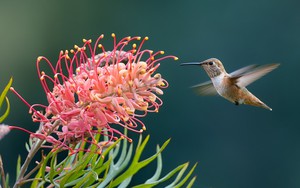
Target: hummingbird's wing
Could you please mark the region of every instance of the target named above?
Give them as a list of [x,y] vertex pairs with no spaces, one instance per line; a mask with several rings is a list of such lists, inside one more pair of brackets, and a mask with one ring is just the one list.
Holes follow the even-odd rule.
[[218,94],[216,90],[211,81],[209,81],[196,85],[192,86],[193,90],[199,95],[204,95],[209,96],[216,95]]
[[230,74],[231,77],[238,77],[244,73],[248,72],[256,68],[257,67],[259,66],[255,64],[251,65],[250,65],[239,69],[231,73]]
[[255,65],[251,65],[240,69],[230,74],[231,79],[233,79],[236,84],[240,87],[245,87],[273,70],[277,68],[280,64],[269,64],[260,66]]

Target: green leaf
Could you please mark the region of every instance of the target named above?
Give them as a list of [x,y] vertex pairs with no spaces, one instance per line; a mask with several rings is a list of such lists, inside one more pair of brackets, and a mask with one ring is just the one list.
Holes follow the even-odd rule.
[[[156,181],[158,180],[161,173],[162,167],[162,157],[160,152],[157,158],[157,166],[155,174],[149,179],[145,182],[145,184]],[[161,147],[157,146],[156,151],[158,152],[160,148]]]
[[129,168],[121,175],[112,182],[112,186],[116,186],[120,184],[121,182],[137,173],[139,170],[147,165],[151,162],[163,151],[170,141],[170,139],[167,140],[157,152],[157,153],[150,157],[140,162],[138,162],[141,155],[150,137],[148,135],[140,145],[140,141],[137,147],[136,152],[134,156],[133,160]]
[[[184,178],[180,181],[181,182],[177,184],[176,187],[182,187],[184,184],[186,182],[193,172],[197,165],[197,163],[196,163],[185,177],[186,178]],[[182,173],[179,178],[182,178],[180,177],[184,174]]]
[[[16,178],[19,177],[21,169],[21,156],[19,155],[17,160],[16,169]],[[17,182],[17,179],[16,180]]]
[[98,155],[96,154],[91,152],[87,152],[80,160],[76,161],[72,170],[68,171],[65,175],[61,180],[60,183],[60,187],[64,187],[66,183],[71,182],[74,180],[75,180],[85,174],[84,168],[85,169],[87,167],[91,160],[93,156]]
[[50,182],[54,184],[53,180],[55,176],[57,173],[56,165],[57,163],[57,155],[58,151],[55,151],[53,154],[52,158],[51,156],[50,167],[49,178]]
[[33,181],[34,182],[32,182],[30,187],[32,188],[41,187],[37,185],[39,185],[39,181],[42,176],[42,168],[40,168],[35,177]]
[[98,174],[94,171],[91,170],[87,172],[86,173],[82,178],[78,179],[79,180],[77,184],[73,187],[75,188],[86,187],[86,183],[87,184],[89,180],[93,180],[94,181],[98,179]]
[[4,90],[2,92],[0,96],[0,109],[2,106],[2,104],[6,95],[10,88],[12,84],[13,80],[13,78],[10,78],[10,79]]
[[[177,167],[163,177],[161,179],[160,177],[162,170],[162,158],[161,153],[166,147],[170,141],[170,139],[163,143],[161,147],[157,146],[155,154],[143,160],[140,159],[145,148],[150,138],[148,135],[144,140],[141,135],[134,153],[133,152],[134,144],[128,145],[128,141],[125,139],[119,139],[113,144],[107,148],[104,149],[101,154],[97,153],[99,149],[95,144],[90,144],[83,141],[74,148],[82,150],[72,155],[69,155],[58,164],[58,160],[57,153],[53,152],[43,157],[43,158],[40,170],[33,183],[34,186],[39,187],[49,184],[56,187],[86,187],[111,188],[116,187],[120,188],[124,187],[128,187],[135,174],[141,169],[150,164],[153,160],[157,159],[157,167],[154,175],[143,184],[134,186],[134,188],[150,188],[159,185],[163,183],[164,187],[183,187],[184,185],[190,187],[194,184],[196,177],[189,180],[197,164],[195,164],[187,174],[185,173],[190,163],[185,163]],[[48,163],[50,166],[50,171],[45,172],[45,168]],[[169,183],[167,181],[174,177],[175,175],[177,177]],[[96,141],[99,143],[100,135],[97,135]],[[107,138],[103,137],[103,141],[107,141]],[[89,151],[87,152],[87,146]]]
[[187,186],[187,188],[191,188],[194,183],[196,179],[196,176],[192,178],[192,179]]
[[167,188],[171,188],[175,187],[176,184],[181,178],[187,168],[189,164],[188,162],[186,163],[185,163],[183,167],[177,175],[175,179],[171,184],[166,187]]
[[160,183],[161,183],[171,178],[175,174],[179,171],[186,166],[187,163],[185,163],[177,167],[167,174],[167,175],[160,179],[160,180],[149,183],[149,182],[147,183],[135,186],[132,188],[149,188],[159,184]]
[[29,153],[30,149],[30,146],[26,141],[25,146],[26,149]]
[[[92,166],[95,171],[99,174],[105,171],[106,170],[108,170],[111,165],[111,163],[113,159],[111,156],[104,164],[104,160],[108,154],[121,140],[120,138],[119,140],[118,140],[112,145],[105,150],[102,155],[104,157],[99,157],[97,162],[94,167]],[[108,174],[106,173],[105,173],[104,177]]]
[[10,88],[12,84],[13,80],[11,77],[8,83],[2,92],[0,96],[0,110],[2,107],[2,105],[5,98],[7,105],[7,107],[3,115],[1,116],[0,117],[0,123],[7,117],[10,111],[10,104],[8,98],[7,99],[6,95]]
[[9,187],[9,174],[7,172],[6,176],[5,181],[6,179],[5,185],[6,183],[6,187]]
[[[42,170],[42,174],[41,177],[42,177],[44,181],[46,181],[46,177],[45,175],[48,170],[49,172],[49,170],[45,169],[47,168],[47,164],[50,159],[54,156],[57,155],[58,151],[54,152],[49,152],[49,153],[46,157],[42,156],[42,159],[40,163],[41,165],[40,169]],[[50,171],[49,173],[51,173],[51,171],[55,170],[51,168],[50,167]]]
[[5,97],[7,103],[7,107],[3,115],[1,116],[0,117],[0,123],[9,115],[10,109],[10,105],[9,101],[7,97]]
[[[95,169],[99,169],[100,170],[103,166],[104,161],[108,154],[112,152],[110,151],[113,150],[123,139],[118,139],[115,143],[110,146],[101,154],[102,156],[97,158],[99,159],[96,161],[95,165],[92,164],[93,169],[96,170],[98,174],[102,172],[104,170],[100,171],[98,171]],[[110,158],[110,162],[111,160],[113,158]],[[125,148],[124,146],[123,149]]]
[[117,149],[111,151],[110,154],[110,158],[111,160],[109,168],[107,168],[107,169],[103,176],[103,182],[100,183],[98,187],[100,188],[103,187],[107,187],[105,186],[111,182],[111,181],[117,177],[117,175],[121,173],[127,166],[128,165],[131,158],[133,148],[133,144],[131,144],[127,152],[127,139],[123,140],[123,147],[122,152],[117,163],[115,165],[113,159],[116,157],[119,151],[119,148],[115,148]]
[[131,181],[132,177],[133,176],[129,177],[122,182],[118,187],[119,188],[127,188]]

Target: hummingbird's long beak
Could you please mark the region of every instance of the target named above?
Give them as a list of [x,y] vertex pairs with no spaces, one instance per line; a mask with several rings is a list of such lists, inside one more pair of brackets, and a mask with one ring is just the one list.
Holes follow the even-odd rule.
[[201,65],[203,63],[201,62],[190,62],[186,63],[183,63],[179,64],[182,66],[189,65]]

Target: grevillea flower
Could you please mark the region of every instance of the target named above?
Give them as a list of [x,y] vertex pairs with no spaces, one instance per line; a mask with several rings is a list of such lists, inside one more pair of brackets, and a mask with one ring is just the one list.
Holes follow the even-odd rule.
[[[61,52],[59,54],[58,60],[54,66],[45,56],[38,57],[36,65],[41,84],[47,97],[48,105],[43,105],[39,104],[29,105],[16,91],[12,89],[30,108],[34,122],[41,122],[41,129],[36,133],[32,133],[30,137],[34,137],[45,140],[54,148],[71,149],[69,145],[74,144],[81,140],[85,140],[97,145],[93,139],[94,135],[99,133],[107,136],[112,140],[123,136],[130,140],[119,131],[117,130],[116,126],[122,126],[129,130],[140,133],[147,128],[139,118],[144,116],[149,112],[157,112],[162,104],[162,100],[156,95],[163,95],[162,89],[168,86],[167,81],[162,78],[161,74],[155,72],[160,65],[160,61],[169,58],[178,59],[174,56],[161,56],[165,53],[161,51],[154,53],[150,50],[142,50],[142,47],[148,36],[141,40],[141,37],[126,37],[117,42],[115,35],[112,33],[113,41],[113,49],[107,52],[100,42],[103,38],[102,34],[92,46],[91,40],[83,40],[84,43],[82,47],[74,46],[73,50]],[[50,73],[44,72],[41,68],[41,63],[46,63],[50,68]],[[138,46],[135,42],[139,42]]]

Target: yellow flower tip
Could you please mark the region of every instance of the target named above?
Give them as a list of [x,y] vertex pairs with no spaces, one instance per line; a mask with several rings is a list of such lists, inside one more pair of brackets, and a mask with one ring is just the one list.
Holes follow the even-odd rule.
[[44,77],[45,73],[44,71],[43,71],[41,71],[41,75],[43,75]]
[[79,47],[76,45],[74,45],[74,49],[78,49]]
[[79,73],[80,71],[80,67],[78,67],[77,69],[76,67],[76,72]]
[[91,39],[87,40],[88,39],[83,39],[83,42],[86,43],[91,43],[93,41]]
[[127,139],[129,143],[132,143],[133,140],[129,138]]
[[112,33],[111,35],[114,39],[115,37],[115,33]]
[[82,48],[85,52],[86,48],[86,47],[82,47]]
[[71,48],[70,53],[75,53],[73,49],[72,50]]
[[154,60],[154,56],[151,56],[151,60],[153,61]]
[[42,60],[42,56],[39,56],[37,59],[38,63],[39,62]]
[[175,56],[174,59],[176,62],[179,58]]
[[122,96],[122,90],[123,89],[119,88],[117,89],[117,93],[119,97]]
[[131,36],[129,36],[128,35],[127,40],[130,40],[131,38]]
[[155,80],[156,79],[160,79],[161,78],[161,74],[159,73],[158,73],[154,75]]
[[149,37],[147,36],[143,39],[148,40],[149,40]]
[[133,127],[133,123],[131,121],[128,125],[129,127]]
[[123,135],[119,138],[124,139],[125,137]]
[[68,54],[70,52],[67,50],[65,50],[65,54]]
[[67,58],[65,59],[71,59],[69,55],[64,56]]
[[142,108],[143,111],[147,111],[148,109],[148,105],[144,105]]
[[165,83],[163,82],[159,85],[161,86],[165,86]]
[[12,91],[14,91],[16,90],[12,87],[10,87],[11,92]]
[[160,51],[160,53],[162,56],[165,52],[164,51]]
[[146,73],[146,69],[141,69],[140,74],[142,75]]
[[137,45],[135,43],[131,46],[135,49]]
[[149,53],[152,54],[153,54],[153,50],[150,50]]
[[131,88],[133,85],[133,81],[131,79],[129,82],[128,80],[128,84]]
[[54,76],[54,78],[58,78],[58,74],[56,73]]
[[101,33],[100,38],[104,38],[104,34],[102,34]]
[[142,129],[144,131],[146,131],[146,126],[143,126]]
[[98,44],[98,48],[102,48],[102,44]]
[[[81,106],[85,103],[83,101],[79,101],[79,105]],[[78,91],[76,92],[77,96],[80,92]]]
[[137,37],[137,40],[141,40],[141,37]]

